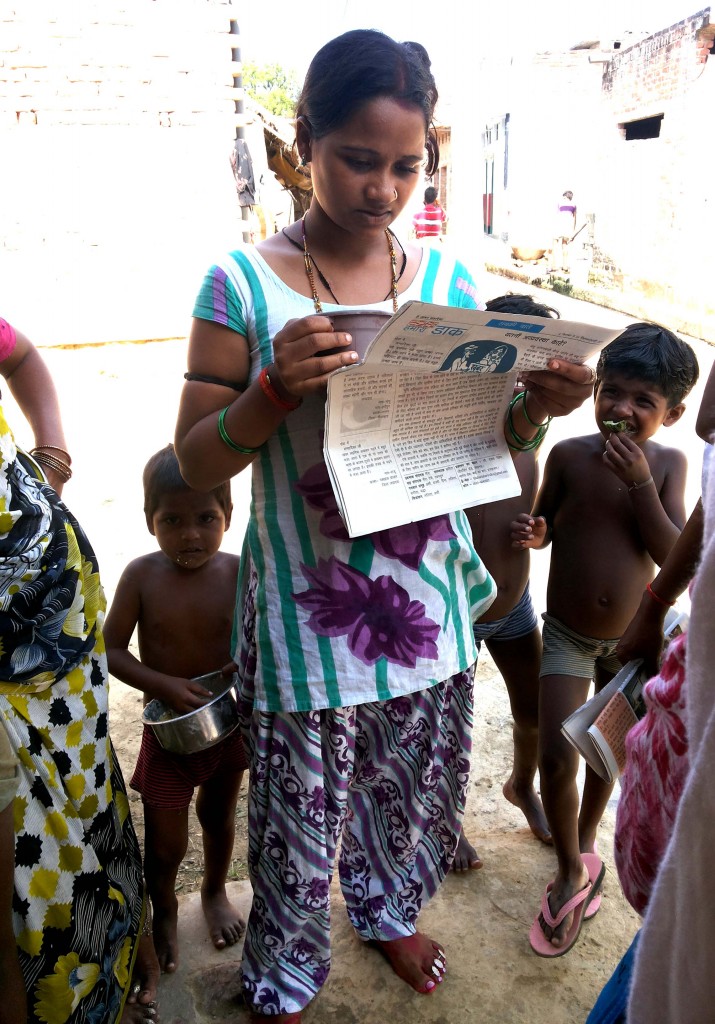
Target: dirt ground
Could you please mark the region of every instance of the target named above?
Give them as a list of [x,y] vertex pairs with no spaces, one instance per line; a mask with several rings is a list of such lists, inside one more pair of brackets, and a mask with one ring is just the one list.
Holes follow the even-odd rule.
[[[141,344],[114,344],[78,349],[47,349],[43,351],[62,398],[69,447],[74,457],[74,476],[63,496],[85,527],[98,554],[104,584],[110,601],[122,568],[131,559],[154,548],[154,541],[147,531],[142,510],[141,472],[148,457],[172,438],[186,358],[185,340]],[[504,800],[501,790],[510,770],[511,722],[505,688],[489,657],[483,657],[477,672],[474,756],[465,831],[475,843],[486,864],[473,883],[491,893],[495,909],[519,923],[519,935],[536,911],[545,883],[554,870],[553,853],[531,837],[518,810]],[[604,948],[598,954],[599,979],[580,969],[569,973],[568,1004],[557,1014],[553,1005],[528,1017],[529,1021],[583,1020],[603,980],[617,962],[638,927],[638,918],[622,898],[613,865],[612,846],[616,793],[606,813],[598,841],[607,866],[604,907],[598,917],[608,918]],[[111,685],[111,734],[127,780],[133,769],[140,738],[141,695],[115,680]],[[186,894],[199,889],[203,859],[200,829],[192,812],[189,849],[178,879],[179,892]],[[224,543],[224,548],[239,554],[248,510],[248,477],[233,482],[234,521]],[[246,808],[244,787],[237,813],[235,849],[230,878],[246,878]],[[550,432],[549,445],[567,433],[587,433],[593,429],[592,411],[587,408],[569,417],[568,427],[556,421]],[[532,584],[537,611],[542,610],[548,556],[534,554]],[[692,452],[692,411],[679,433],[670,430],[668,440]],[[32,441],[11,400],[4,396],[10,422],[15,424],[19,442],[31,447]],[[131,807],[140,837],[143,830],[141,804],[134,793]],[[702,345],[702,381],[706,379],[714,354]],[[489,955],[508,963],[514,958],[510,949],[489,948]],[[610,311],[598,310],[601,320],[616,324],[627,319]],[[586,319],[586,307],[578,313],[561,311],[573,319]],[[691,495],[698,493],[697,473],[691,473]],[[690,399],[690,410],[698,409],[700,390]],[[569,1017],[569,1006],[580,1011]]]

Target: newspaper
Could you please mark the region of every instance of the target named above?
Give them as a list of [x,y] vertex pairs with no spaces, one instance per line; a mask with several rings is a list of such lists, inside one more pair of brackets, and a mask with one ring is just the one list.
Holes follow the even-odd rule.
[[[568,717],[562,724],[562,732],[589,764],[606,782],[613,783],[624,770],[626,761],[626,734],[647,713],[642,689],[649,677],[645,671],[641,660],[634,660],[627,663],[604,688]],[[672,608],[668,613],[664,627],[664,638],[668,642],[687,628],[688,615]]]
[[362,363],[339,370],[328,379],[324,454],[337,504],[350,538],[517,495],[521,489],[504,433],[504,417],[521,372],[545,368],[554,357],[579,364],[587,360],[622,332],[561,320],[480,311],[409,301],[389,320],[369,346]]

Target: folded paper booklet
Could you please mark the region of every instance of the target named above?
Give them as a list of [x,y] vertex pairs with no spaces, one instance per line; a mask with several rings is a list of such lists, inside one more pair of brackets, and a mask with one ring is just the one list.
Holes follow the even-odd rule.
[[642,660],[630,661],[604,688],[564,721],[562,728],[563,733],[582,755],[594,771],[608,782],[613,782],[625,766],[625,735],[646,711],[641,690],[648,677],[642,668]]
[[[562,732],[581,754],[592,769],[610,784],[623,772],[626,760],[626,734],[645,715],[646,707],[643,697],[643,688],[649,677],[645,671],[641,660],[634,660],[627,663],[606,686],[563,722]],[[664,631],[665,640],[670,640],[683,631],[687,624],[687,614],[671,609],[666,620]]]

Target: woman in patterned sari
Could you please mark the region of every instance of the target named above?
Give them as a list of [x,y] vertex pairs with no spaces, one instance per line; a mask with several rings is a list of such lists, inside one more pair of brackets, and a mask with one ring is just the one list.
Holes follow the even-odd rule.
[[[102,632],[105,603],[95,556],[82,530],[51,486],[37,479],[39,471],[17,448],[0,406],[0,715],[18,765],[14,811],[15,861],[12,921],[20,965],[27,993],[28,1021],[52,1024],[105,1024],[156,1019],[151,938],[143,938],[146,917],[140,855],[121,773],[108,735],[107,669]],[[36,399],[16,395],[32,426],[36,426]],[[57,410],[53,388],[37,400]],[[7,361],[0,356],[0,373],[5,371]]]

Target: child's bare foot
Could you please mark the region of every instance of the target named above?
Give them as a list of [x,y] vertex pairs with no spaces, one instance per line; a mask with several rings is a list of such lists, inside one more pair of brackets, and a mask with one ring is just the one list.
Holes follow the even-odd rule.
[[201,894],[202,908],[208,927],[210,937],[216,949],[220,950],[237,943],[245,931],[245,923],[228,899],[225,890],[218,892],[210,893],[202,887]]
[[371,944],[381,951],[397,975],[420,994],[429,994],[441,982],[446,971],[446,960],[444,952],[438,944],[422,933],[416,932],[415,934],[394,940],[371,940]]
[[503,785],[503,795],[511,803],[522,811],[533,834],[545,844],[552,845],[553,841],[542,804],[532,784],[523,790],[518,789],[511,778]]
[[468,841],[462,831],[459,839],[454,859],[451,866],[451,870],[457,872],[480,869],[483,867],[483,863],[476,850]]
[[162,973],[172,973],[176,971],[178,959],[178,937],[177,932],[178,910],[178,901],[174,896],[167,907],[161,907],[154,902],[153,937],[156,954]]

